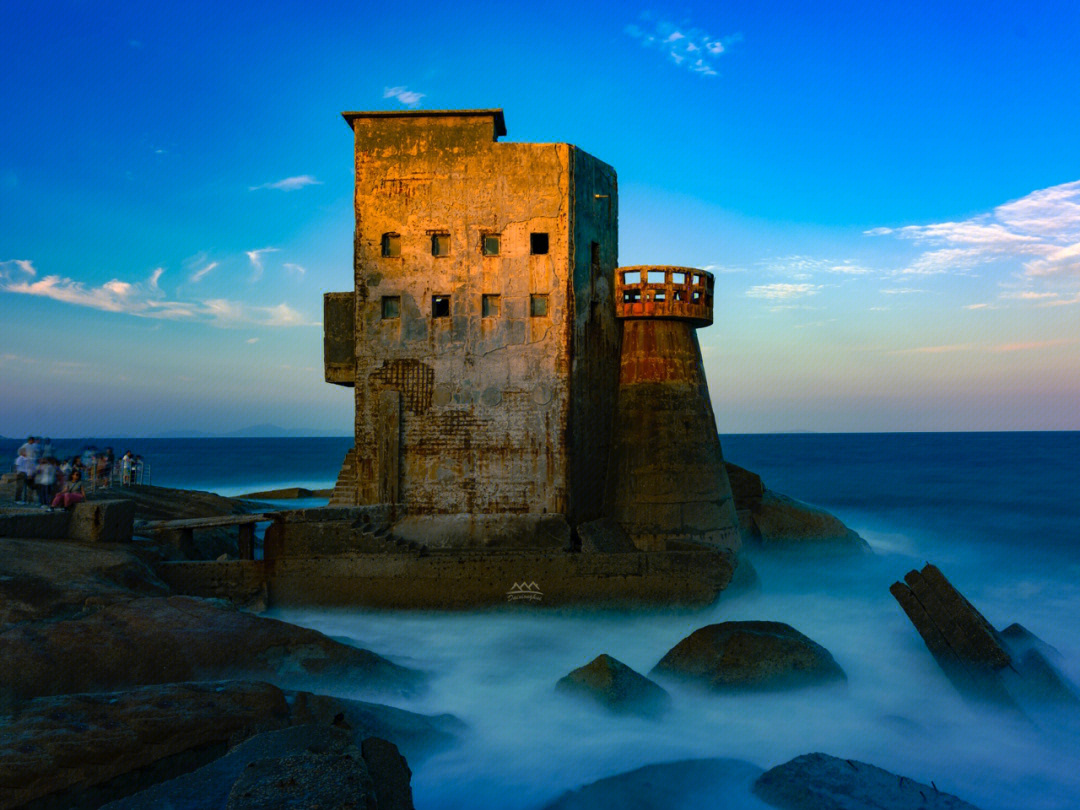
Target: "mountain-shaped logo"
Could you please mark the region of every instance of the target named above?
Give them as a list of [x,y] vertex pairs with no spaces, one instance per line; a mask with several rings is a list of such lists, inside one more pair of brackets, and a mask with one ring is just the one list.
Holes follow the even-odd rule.
[[507,593],[507,597],[508,601],[528,601],[537,602],[541,601],[543,595],[539,586],[535,581],[529,582],[515,582]]

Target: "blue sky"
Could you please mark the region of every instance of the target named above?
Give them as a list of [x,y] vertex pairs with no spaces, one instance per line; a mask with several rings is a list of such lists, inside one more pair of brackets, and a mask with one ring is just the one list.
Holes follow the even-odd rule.
[[8,2],[3,5],[0,152],[0,434],[151,434],[178,429],[225,431],[260,422],[348,435],[352,409],[350,392],[321,381],[321,294],[351,288],[351,133],[338,114],[345,109],[504,108],[511,141],[572,142],[616,167],[620,181],[620,262],[703,266],[717,273],[717,323],[700,334],[720,432],[828,430],[1080,429],[1080,8],[1074,3],[837,4],[813,9],[802,3],[552,4],[266,4],[256,11],[231,5]]

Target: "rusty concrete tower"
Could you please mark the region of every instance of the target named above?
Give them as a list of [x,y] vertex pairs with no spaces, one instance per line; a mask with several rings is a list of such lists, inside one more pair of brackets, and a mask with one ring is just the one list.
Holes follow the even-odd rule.
[[605,504],[608,516],[619,522],[640,549],[652,551],[675,549],[689,544],[736,550],[741,546],[738,522],[706,382],[696,329],[713,323],[713,274],[686,267],[641,266],[619,268],[616,272],[615,307],[623,330],[618,394]]

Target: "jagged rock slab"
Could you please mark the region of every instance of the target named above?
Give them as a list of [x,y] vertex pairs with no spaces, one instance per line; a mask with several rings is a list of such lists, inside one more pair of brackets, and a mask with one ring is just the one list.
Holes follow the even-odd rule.
[[378,810],[414,810],[411,788],[411,772],[405,759],[394,744],[376,737],[369,737],[361,743],[360,750],[373,782]]
[[165,684],[114,693],[64,695],[31,700],[0,720],[5,730],[0,737],[0,810],[5,810],[45,796],[55,797],[55,806],[92,807],[147,784],[172,777],[224,753],[231,741],[257,731],[282,727],[288,723],[289,709],[283,693],[273,685],[255,682]]
[[568,694],[585,697],[617,713],[657,716],[670,708],[670,697],[664,689],[611,656],[601,654],[584,666],[573,671],[556,683],[556,690]]
[[0,539],[0,626],[41,619],[75,616],[86,611],[88,599],[92,608],[143,596],[168,594],[168,588],[155,574],[149,566],[128,548],[114,545],[11,539]]
[[21,624],[0,634],[0,656],[7,664],[0,672],[0,709],[22,699],[51,694],[118,689],[144,684],[243,676],[261,678],[286,686],[348,683],[350,687],[402,694],[416,693],[424,681],[422,673],[397,665],[374,653],[334,641],[317,632],[272,619],[258,617],[213,600],[176,596],[141,598],[109,606],[81,619]]
[[[759,804],[750,795],[752,783],[762,772],[761,768],[744,761],[729,759],[697,759],[651,765],[602,779],[566,793],[545,806],[543,810],[605,810],[609,808],[623,808],[627,810],[696,810],[713,807],[740,807]],[[745,804],[739,802],[739,796],[745,797]]]
[[787,624],[762,621],[739,621],[710,625],[699,629],[681,641],[664,656],[650,674],[691,681],[716,691],[739,689],[782,689],[846,680],[846,675],[827,650]]
[[978,810],[974,806],[950,794],[940,792],[932,785],[922,784],[866,763],[842,759],[819,753],[813,753],[797,757],[762,774],[754,784],[754,793],[781,810]]

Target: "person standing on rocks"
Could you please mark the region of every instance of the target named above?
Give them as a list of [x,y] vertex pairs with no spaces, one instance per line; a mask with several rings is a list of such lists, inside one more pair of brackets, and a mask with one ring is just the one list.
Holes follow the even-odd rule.
[[35,482],[37,486],[39,498],[39,506],[48,507],[51,502],[57,479],[57,469],[56,460],[51,457],[43,457],[37,466],[35,474]]
[[33,482],[36,466],[31,458],[26,443],[20,448],[15,462],[16,474],[16,491],[15,498],[16,502],[29,503],[29,492],[33,487]]

